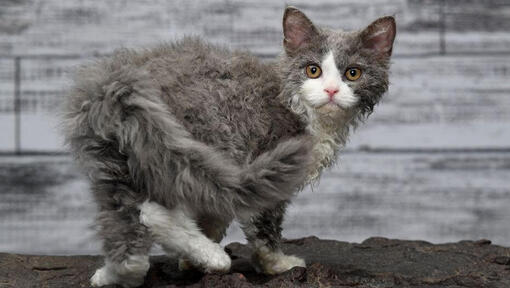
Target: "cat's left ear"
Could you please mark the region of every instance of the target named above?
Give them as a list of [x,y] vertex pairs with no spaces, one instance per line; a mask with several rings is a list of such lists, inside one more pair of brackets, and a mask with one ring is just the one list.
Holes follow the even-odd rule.
[[389,58],[392,53],[392,48],[396,33],[396,27],[395,20],[392,16],[387,16],[378,19],[371,24],[365,29],[361,33],[361,37],[363,48],[368,50],[372,53],[379,58]]

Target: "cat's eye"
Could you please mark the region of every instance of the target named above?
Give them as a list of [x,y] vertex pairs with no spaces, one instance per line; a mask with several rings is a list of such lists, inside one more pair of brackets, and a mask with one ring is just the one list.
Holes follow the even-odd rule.
[[317,65],[313,64],[306,66],[306,71],[307,77],[314,79],[320,77],[322,73],[322,72],[321,68]]
[[361,69],[357,68],[348,68],[345,73],[346,78],[350,81],[354,81],[358,80],[361,76],[362,72],[361,73]]

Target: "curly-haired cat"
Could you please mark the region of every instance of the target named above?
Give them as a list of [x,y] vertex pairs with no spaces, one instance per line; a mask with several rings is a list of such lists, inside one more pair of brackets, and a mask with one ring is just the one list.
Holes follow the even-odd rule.
[[229,50],[192,38],[142,51],[120,50],[111,57],[80,69],[64,112],[65,135],[72,153],[88,173],[98,210],[97,223],[106,258],[105,264],[91,279],[93,287],[115,283],[128,287],[140,286],[149,267],[148,254],[153,242],[159,243],[166,252],[180,258],[181,268],[192,265],[206,272],[230,270],[231,260],[219,244],[231,220],[238,219],[253,250],[253,260],[259,271],[270,274],[281,273],[295,266],[305,266],[305,261],[297,257],[283,254],[280,249],[281,225],[286,205],[292,196],[304,186],[318,177],[323,169],[331,165],[340,147],[345,144],[350,129],[369,115],[387,88],[389,63],[396,31],[394,19],[389,17],[380,18],[363,30],[348,32],[317,27],[299,10],[288,6],[283,17],[284,52],[277,62],[262,62],[248,53]]

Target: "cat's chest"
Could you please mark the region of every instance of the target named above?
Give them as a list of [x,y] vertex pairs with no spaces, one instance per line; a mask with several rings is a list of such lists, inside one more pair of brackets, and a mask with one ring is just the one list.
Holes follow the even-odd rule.
[[310,172],[308,177],[309,181],[314,180],[319,177],[323,169],[331,166],[334,162],[337,156],[337,152],[341,145],[335,141],[330,135],[318,135],[314,137],[316,143],[313,149],[313,158],[312,167],[310,167]]
[[313,150],[313,160],[308,177],[308,181],[312,181],[317,179],[325,168],[330,167],[336,160],[340,148],[344,146],[348,131],[346,123],[340,121],[337,125],[324,127],[324,126],[317,123],[308,126],[308,129],[313,136],[315,144]]

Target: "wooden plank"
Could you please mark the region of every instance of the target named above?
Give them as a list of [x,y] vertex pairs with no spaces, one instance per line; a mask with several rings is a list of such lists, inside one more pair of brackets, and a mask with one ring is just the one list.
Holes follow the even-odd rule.
[[26,59],[22,61],[21,67],[22,71],[21,76],[21,118],[20,122],[21,132],[21,149],[25,151],[57,151],[63,149],[63,139],[60,134],[58,129],[59,125],[57,116],[60,108],[70,84],[70,77],[69,73],[80,64],[91,60],[77,59],[60,59],[51,58],[47,59]]
[[4,59],[0,58],[0,113],[12,112],[14,107],[13,99],[14,89],[14,59]]
[[[510,83],[507,79],[510,73],[510,61],[507,57],[495,56],[473,57],[469,56],[455,57],[395,58],[392,68],[390,90],[368,121],[355,133],[348,147],[356,149],[365,147],[399,149],[434,148],[464,149],[477,148],[501,148],[510,147],[510,100],[507,96],[510,92]],[[80,63],[89,61],[82,59],[27,59],[22,62],[21,98],[22,102],[22,148],[30,150],[60,150],[62,141],[58,135],[55,115],[69,82],[68,72]]]
[[508,246],[510,212],[507,208],[507,200],[510,195],[508,184],[508,169],[510,162],[510,154],[482,154],[472,153],[470,154],[349,154],[340,157],[339,167],[327,174],[315,192],[305,192],[299,196],[288,216],[286,226],[289,238],[314,228],[324,238],[341,239],[351,241],[358,241],[368,235],[378,235],[392,238],[421,239],[433,242],[455,241],[462,239],[474,239],[487,238]]
[[504,51],[510,53],[510,2],[506,1],[493,0],[483,1],[462,0],[460,1],[444,1],[445,5],[444,9],[445,15],[445,31],[446,50],[448,53],[467,52],[477,52],[482,53],[499,52]]
[[[435,242],[441,242],[487,238],[498,244],[509,246],[510,240],[508,199],[510,195],[508,184],[508,170],[510,166],[510,153],[442,153],[394,154],[350,153],[340,156],[339,164],[325,174],[314,191],[307,189],[298,195],[291,206],[286,218],[284,234],[288,237],[299,237],[310,235],[347,241],[360,241],[371,236],[385,236],[390,238],[419,239]],[[83,253],[98,253],[100,246],[89,226],[93,220],[95,209],[91,199],[88,183],[72,164],[69,156],[54,157],[1,157],[0,163],[0,250],[4,252],[17,252],[42,254]],[[245,240],[238,226],[233,225],[225,242]]]
[[254,2],[250,1],[234,2],[237,12],[234,18],[234,46],[243,47],[262,54],[278,54],[281,50],[282,33],[281,24],[282,9],[288,4],[298,7],[304,12],[318,25],[334,29],[353,30],[362,29],[376,19],[385,15],[394,15],[397,20],[398,37],[396,41],[394,53],[397,55],[401,54],[434,53],[439,51],[438,23],[439,19],[438,4],[416,3],[409,4],[405,1],[396,0],[360,1],[336,1],[324,0],[312,2],[308,1],[296,0],[294,1],[272,1]]
[[383,103],[372,117],[380,124],[434,122],[451,123],[485,120],[510,121],[510,98],[505,97],[510,91],[510,82],[507,81],[510,74],[510,58],[498,55],[473,57],[472,56],[452,57],[395,58],[391,70],[389,95],[383,99]]
[[508,79],[510,72],[510,59],[502,56],[492,56],[474,57],[470,56],[454,57],[438,57],[420,58],[395,58],[392,69],[390,90],[369,120],[366,126],[357,131],[350,147],[395,148],[475,148],[510,147],[510,97],[510,83]]
[[10,15],[2,26],[11,26],[16,22],[24,22],[26,27],[15,31],[10,34],[0,33],[0,43],[6,43],[4,53],[11,54],[74,54],[107,53],[120,46],[142,46],[163,41],[171,40],[184,34],[196,34],[201,35],[204,27],[208,24],[213,26],[217,23],[207,23],[208,8],[216,3],[221,3],[225,1],[209,1],[203,6],[199,0],[184,1],[125,1],[119,0],[98,2],[49,0],[39,2],[37,6],[30,2],[18,1],[4,8],[6,15]]
[[454,1],[444,1],[445,22],[447,29],[454,31],[483,31],[487,32],[496,31],[508,31],[510,28],[510,4],[508,1],[494,0],[486,0],[482,1],[470,0],[458,0]]
[[360,29],[379,17],[385,15],[396,15],[399,32],[395,54],[437,52],[439,47],[437,22],[439,18],[437,4],[425,4],[415,1],[409,3],[403,0],[353,1],[342,2],[323,0],[313,2],[307,1],[231,1],[227,0],[201,1],[197,0],[181,1],[126,1],[118,0],[98,2],[49,0],[40,2],[36,5],[26,1],[15,1],[1,8],[7,16],[0,19],[0,40],[0,47],[5,54],[77,54],[108,53],[119,46],[137,47],[151,45],[158,42],[172,40],[186,34],[193,34],[202,36],[213,42],[227,44],[233,47],[249,49],[257,53],[274,55],[281,51],[282,28],[281,21],[285,4],[291,4],[300,7],[317,23],[335,28],[352,29]]
[[22,111],[28,113],[32,113],[40,111],[55,113],[59,106],[65,96],[66,89],[71,85],[71,73],[81,64],[85,64],[91,62],[96,59],[91,58],[83,58],[60,59],[56,58],[38,59],[22,59],[21,66],[21,89]]
[[14,59],[0,59],[0,151],[13,151],[14,149],[14,84]]

